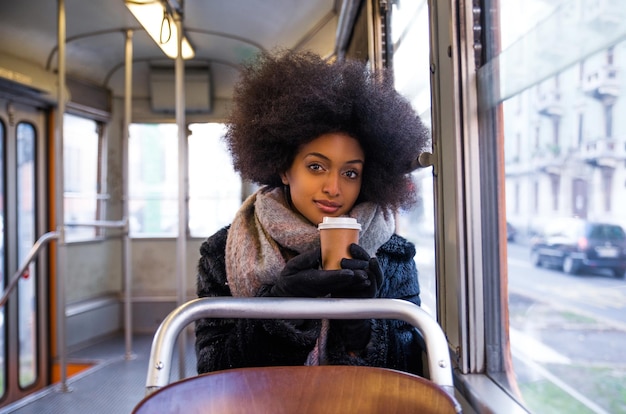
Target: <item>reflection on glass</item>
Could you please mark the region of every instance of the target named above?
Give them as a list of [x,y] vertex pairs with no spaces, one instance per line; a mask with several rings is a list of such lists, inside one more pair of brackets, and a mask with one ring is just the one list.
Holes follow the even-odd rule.
[[[428,9],[426,0],[420,1],[393,1],[391,29],[394,48],[393,64],[396,89],[410,101],[427,127],[431,126],[430,112],[431,102],[429,58]],[[410,211],[401,212],[397,220],[398,233],[415,243],[417,252],[415,258],[418,271],[421,291],[422,307],[435,317],[436,311],[435,264],[434,241],[434,203],[433,180],[431,167],[413,172],[414,182],[418,189],[419,203]]]
[[614,237],[602,237],[600,229],[616,227],[592,224],[599,222],[626,227],[626,124],[623,115],[626,111],[626,11],[621,0],[589,1],[584,0],[555,2],[538,1],[520,2],[502,0],[500,11],[500,29],[502,52],[499,59],[500,77],[491,79],[501,92],[495,99],[502,107],[505,154],[506,206],[507,222],[515,236],[508,246],[510,337],[517,380],[524,404],[533,412],[626,413],[626,354],[622,351],[626,340],[626,242]]
[[[35,179],[36,175],[35,162],[35,130],[31,124],[19,123],[17,127],[17,203],[18,210],[17,219],[17,240],[18,262],[23,263],[36,240],[35,227]],[[36,340],[35,301],[36,283],[35,266],[32,262],[27,271],[29,276],[20,278],[18,285],[18,326],[19,348],[19,385],[23,388],[33,384],[36,379]]]

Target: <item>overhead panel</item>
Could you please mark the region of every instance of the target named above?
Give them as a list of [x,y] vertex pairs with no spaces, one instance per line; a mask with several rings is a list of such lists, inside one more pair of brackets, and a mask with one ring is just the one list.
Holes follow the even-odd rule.
[[[187,113],[207,113],[211,112],[211,92],[210,71],[208,66],[185,68],[185,107]],[[175,112],[175,71],[173,67],[156,67],[154,66],[150,68],[150,81],[151,107],[154,112]]]

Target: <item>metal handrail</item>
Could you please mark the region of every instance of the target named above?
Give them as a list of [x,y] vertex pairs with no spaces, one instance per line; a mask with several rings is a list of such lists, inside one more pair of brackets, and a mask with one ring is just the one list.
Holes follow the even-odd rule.
[[71,227],[86,227],[109,228],[121,228],[124,234],[123,243],[123,263],[124,295],[125,299],[124,310],[124,316],[125,346],[126,350],[125,355],[126,360],[134,358],[132,350],[132,307],[131,276],[130,249],[129,232],[130,220],[126,215],[121,220],[98,220],[70,222],[66,222],[64,226]]
[[75,222],[66,222],[64,226],[71,227],[89,227],[112,228],[125,228],[128,223],[128,218],[124,218],[121,220],[114,221],[102,220],[85,221]]
[[[4,292],[0,301],[0,309],[4,306],[20,278],[24,276],[27,269],[31,262],[35,259],[41,248],[54,239],[58,239],[63,247],[64,242],[59,231],[52,231],[42,235],[32,247],[22,266],[16,271]],[[60,387],[61,391],[68,391],[67,383],[67,349],[65,345],[65,300],[57,300],[59,332],[58,331],[59,343],[59,365],[61,370]],[[130,323],[131,318],[130,301],[130,264],[125,262],[124,269],[126,292],[125,317],[126,359],[132,359],[132,327]],[[128,239],[128,231],[129,221],[125,216],[122,220],[116,221],[97,220],[91,221],[66,223],[66,226],[82,226],[112,228],[123,228],[125,234],[124,241],[125,261],[128,261],[129,253],[130,249]],[[58,290],[63,288],[59,282]]]
[[36,257],[40,249],[53,239],[58,239],[59,233],[55,231],[51,231],[42,235],[33,246],[23,264],[14,274],[3,294],[0,300],[0,309],[4,306],[20,278],[24,275],[26,270],[30,264]]
[[203,318],[241,318],[264,319],[364,319],[369,318],[402,320],[414,326],[421,332],[425,342],[429,368],[430,380],[447,392],[455,401],[451,362],[446,338],[441,328],[434,318],[418,306],[405,300],[388,299],[282,298],[253,297],[249,298],[219,297],[193,299],[173,310],[162,322],[154,336],[149,361],[145,395],[149,395],[168,384],[171,369],[174,343],[182,330],[193,321]]

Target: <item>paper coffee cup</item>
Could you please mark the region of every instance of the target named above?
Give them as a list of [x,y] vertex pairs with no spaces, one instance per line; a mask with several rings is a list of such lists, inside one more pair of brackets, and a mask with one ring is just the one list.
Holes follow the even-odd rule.
[[348,217],[324,217],[323,222],[318,225],[320,233],[320,238],[322,261],[322,268],[325,270],[341,269],[340,263],[342,258],[350,258],[349,247],[351,243],[358,243],[361,226],[356,219]]

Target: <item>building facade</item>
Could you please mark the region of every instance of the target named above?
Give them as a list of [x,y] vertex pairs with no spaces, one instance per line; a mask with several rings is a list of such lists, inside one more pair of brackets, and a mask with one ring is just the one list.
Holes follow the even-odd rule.
[[[576,217],[617,223],[626,228],[626,79],[623,75],[626,70],[626,39],[621,40],[584,56],[577,52],[562,51],[568,56],[577,58],[564,67],[551,66],[557,69],[515,93],[503,101],[505,153],[505,162],[507,218],[522,234],[531,235],[554,217]],[[605,7],[598,10],[577,9],[575,17],[571,9],[563,10],[551,18],[561,19],[564,26],[568,18],[580,24],[581,30],[610,30],[610,23],[620,16],[611,16],[611,2],[601,2]],[[543,53],[556,45],[534,48],[539,55],[529,60],[528,65],[539,59],[551,59]],[[588,1],[572,2],[582,7]]]

